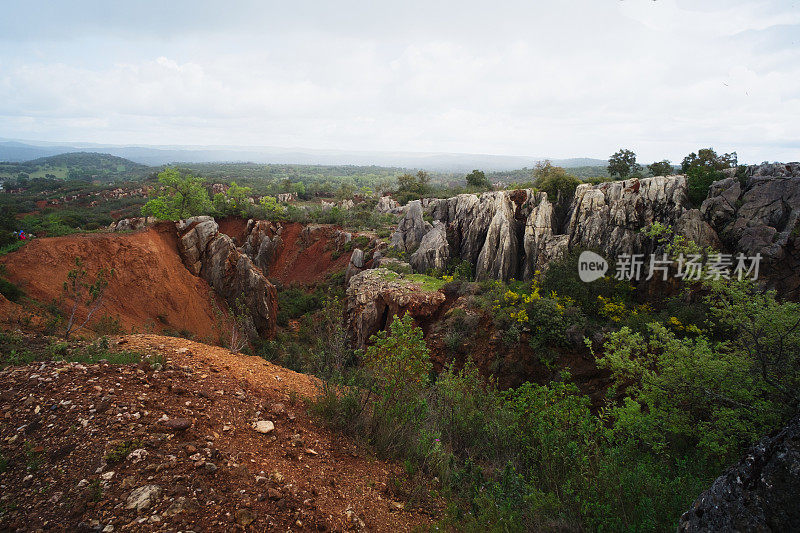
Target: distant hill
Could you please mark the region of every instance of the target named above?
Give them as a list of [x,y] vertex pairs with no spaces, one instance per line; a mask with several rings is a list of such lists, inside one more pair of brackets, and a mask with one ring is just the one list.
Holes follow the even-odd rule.
[[[547,158],[530,156],[509,156],[485,154],[361,151],[320,150],[299,148],[255,147],[173,146],[128,146],[81,143],[49,143],[9,141],[0,142],[0,161],[20,162],[60,153],[77,152],[100,152],[124,158],[144,165],[157,166],[173,163],[238,162],[248,162],[264,164],[339,165],[415,168],[437,171],[465,173],[475,169],[490,171],[512,170],[525,167],[532,168],[536,162]],[[608,162],[604,160],[587,158],[551,159],[553,164],[567,168],[589,166],[604,166]]]
[[34,159],[62,153],[67,151],[59,147],[48,147],[34,146],[12,141],[6,142],[0,142],[0,162],[19,162],[28,161]]
[[44,177],[52,177],[62,179],[81,179],[90,181],[95,180],[106,182],[137,179],[144,177],[153,169],[149,167],[111,154],[89,152],[70,152],[38,158],[23,162],[0,163],[0,178],[16,177],[23,173],[31,178]]

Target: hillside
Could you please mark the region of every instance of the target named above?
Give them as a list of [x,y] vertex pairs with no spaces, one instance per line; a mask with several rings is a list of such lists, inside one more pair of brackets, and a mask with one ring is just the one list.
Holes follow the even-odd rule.
[[124,158],[104,153],[88,152],[70,152],[14,163],[0,163],[0,179],[16,177],[23,174],[31,178],[50,177],[65,179],[81,179],[91,181],[95,180],[105,182],[139,179],[145,177],[150,171],[149,167]]
[[[335,530],[409,531],[431,522],[429,515],[404,504],[403,471],[398,465],[374,460],[351,441],[321,427],[310,418],[301,400],[315,394],[314,380],[264,361],[186,340],[150,335],[131,335],[112,339],[106,362],[84,363],[46,362],[0,370],[3,450],[0,459],[0,482],[4,487],[0,521],[1,530],[112,531],[194,530],[198,531]],[[264,434],[253,427],[257,420],[269,421],[274,429]],[[142,364],[125,363],[124,354],[145,354]]]

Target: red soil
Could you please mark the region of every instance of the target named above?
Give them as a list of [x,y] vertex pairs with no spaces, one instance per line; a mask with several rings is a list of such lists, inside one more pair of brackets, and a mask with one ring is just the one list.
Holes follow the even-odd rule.
[[277,252],[270,265],[268,277],[279,281],[284,284],[313,284],[323,281],[329,273],[344,270],[349,262],[350,254],[346,253],[333,259],[333,251],[337,248],[334,240],[339,229],[333,226],[322,225],[316,226],[307,226],[310,230],[304,235],[304,225],[299,223],[289,223],[284,225],[281,235],[282,245]]
[[247,236],[247,220],[239,217],[224,217],[226,218],[216,219],[220,232],[227,235],[233,239],[236,246],[242,246]]
[[[103,306],[93,317],[92,322],[104,314],[119,318],[123,327],[128,330],[185,330],[200,338],[213,339],[215,319],[210,302],[212,290],[204,280],[191,274],[184,266],[177,251],[177,237],[172,223],[155,225],[145,231],[129,234],[100,233],[36,239],[19,250],[0,259],[6,266],[9,279],[21,287],[27,295],[43,303],[48,303],[61,297],[68,271],[74,267],[74,257],[81,257],[91,281],[100,268],[114,269],[115,273],[105,294]],[[78,313],[81,322],[87,310],[83,307]],[[62,310],[67,311],[68,303],[61,303]]]

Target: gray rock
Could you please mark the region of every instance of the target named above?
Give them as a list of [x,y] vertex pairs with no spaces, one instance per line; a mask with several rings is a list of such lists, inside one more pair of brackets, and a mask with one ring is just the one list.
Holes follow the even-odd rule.
[[418,248],[411,256],[409,261],[412,267],[418,272],[426,272],[432,269],[437,269],[443,272],[446,267],[450,257],[449,246],[447,241],[446,228],[445,224],[440,221],[435,221],[433,227],[422,239]]
[[378,331],[386,329],[391,323],[394,316],[403,316],[406,312],[416,319],[421,319],[432,316],[444,302],[446,298],[442,292],[422,289],[419,284],[387,270],[381,268],[365,270],[351,279],[346,292],[345,328],[353,345],[359,348],[363,348],[371,336]]
[[160,498],[162,491],[161,487],[153,484],[148,484],[133,490],[127,498],[125,508],[129,510],[135,509],[137,512],[141,512],[149,508]]
[[703,247],[711,247],[717,250],[721,249],[722,245],[716,232],[711,225],[704,220],[700,210],[694,209],[686,210],[676,222],[673,229],[675,233],[681,235]]
[[352,252],[348,265],[345,272],[345,285],[347,285],[352,277],[363,270],[364,266],[364,254],[362,250],[356,247]]
[[391,235],[391,246],[406,252],[411,252],[415,250],[420,243],[423,237],[432,227],[428,222],[424,221],[421,203],[419,200],[409,202],[404,217],[400,220],[397,230]]
[[398,202],[392,198],[388,196],[382,196],[378,201],[376,206],[375,211],[382,214],[398,214],[402,213],[402,209]]
[[800,430],[800,416],[796,416],[781,430],[762,439],[735,465],[722,474],[694,503],[681,517],[678,526],[678,532],[699,532],[800,531]]
[[133,217],[129,218],[121,219],[109,225],[109,231],[133,231],[142,229],[156,222],[155,217]]
[[210,217],[196,217],[183,221],[175,223],[180,237],[179,247],[184,263],[193,273],[206,279],[216,292],[234,308],[241,304],[249,313],[246,333],[251,340],[261,337],[267,338],[273,336],[276,320],[277,294],[275,288],[247,255],[239,251],[230,237],[219,232],[217,223]]

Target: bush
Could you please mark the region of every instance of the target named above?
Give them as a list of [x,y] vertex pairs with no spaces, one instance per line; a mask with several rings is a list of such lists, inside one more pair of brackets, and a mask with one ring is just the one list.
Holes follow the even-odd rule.
[[0,292],[4,297],[10,301],[15,302],[19,301],[22,296],[24,296],[24,292],[16,285],[6,279],[0,278]]
[[321,304],[320,297],[316,292],[308,293],[304,289],[296,287],[291,287],[278,291],[278,303],[277,324],[286,328],[290,319],[296,319],[306,314],[314,311],[320,308]]

